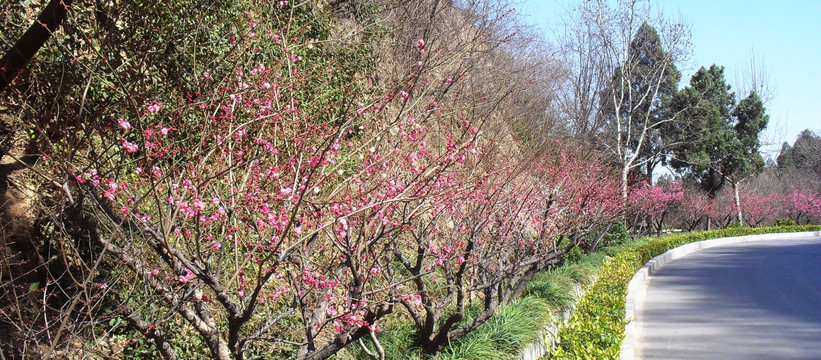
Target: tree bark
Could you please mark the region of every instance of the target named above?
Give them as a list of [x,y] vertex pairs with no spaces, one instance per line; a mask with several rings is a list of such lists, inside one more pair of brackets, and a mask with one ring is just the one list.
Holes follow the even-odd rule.
[[6,89],[11,82],[23,69],[31,60],[39,49],[50,39],[52,34],[59,26],[66,17],[72,0],[50,0],[48,4],[35,21],[23,35],[5,54],[0,62],[0,92]]
[[740,185],[738,181],[733,181],[732,184],[733,189],[734,193],[734,198],[737,211],[737,219],[740,225],[744,225],[743,215],[740,203],[739,189]]

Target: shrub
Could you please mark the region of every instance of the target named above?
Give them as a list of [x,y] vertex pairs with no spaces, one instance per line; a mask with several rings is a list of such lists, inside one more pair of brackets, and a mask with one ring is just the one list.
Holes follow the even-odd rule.
[[790,218],[780,218],[775,221],[774,226],[793,226],[798,225],[795,220],[794,220]]
[[727,228],[738,228],[743,227],[745,226],[737,221],[733,221],[727,225]]
[[612,223],[609,230],[605,236],[605,246],[620,245],[626,243],[630,238],[627,232],[627,227],[621,222],[617,221]]

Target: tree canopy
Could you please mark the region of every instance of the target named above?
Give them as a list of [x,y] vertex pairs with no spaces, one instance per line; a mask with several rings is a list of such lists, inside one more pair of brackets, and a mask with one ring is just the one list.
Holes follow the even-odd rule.
[[798,169],[811,170],[821,175],[821,137],[808,129],[804,129],[798,136],[791,147],[786,141],[782,146],[781,150],[777,158],[777,166],[781,169]]
[[768,120],[763,103],[757,94],[753,92],[736,104],[735,96],[724,77],[724,67],[713,65],[708,69],[703,67],[691,77],[690,85],[676,94],[672,102],[671,109],[688,122],[692,131],[684,131],[677,135],[679,144],[673,149],[671,165],[676,169],[695,178],[703,189],[713,198],[725,184],[727,180],[734,181],[763,167],[763,160],[758,150],[760,146],[758,136],[767,125]]

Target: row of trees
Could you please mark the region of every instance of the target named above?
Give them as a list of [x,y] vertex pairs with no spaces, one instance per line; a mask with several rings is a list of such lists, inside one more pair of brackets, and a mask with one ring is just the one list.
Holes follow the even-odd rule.
[[620,169],[622,198],[628,199],[630,185],[640,181],[652,182],[657,165],[668,165],[677,172],[679,179],[696,181],[711,198],[715,198],[726,185],[732,186],[738,222],[743,223],[739,191],[740,183],[763,170],[764,162],[759,152],[761,131],[766,128],[768,121],[764,104],[755,86],[742,98],[734,93],[725,78],[723,67],[715,65],[698,70],[683,89],[678,89],[681,76],[675,65],[688,57],[690,45],[688,28],[683,23],[666,21],[663,14],[653,14],[649,3],[633,0],[615,2],[602,1],[585,2],[572,12],[575,22],[568,24],[561,50],[573,56],[566,64],[567,76],[555,109],[576,137],[587,138]]
[[[380,4],[376,9],[354,2],[329,5],[281,1],[223,3],[206,6],[199,2],[167,5],[143,2],[119,6],[104,2],[79,4],[27,73],[17,78],[7,96],[22,129],[33,129],[28,147],[4,150],[39,177],[26,182],[41,189],[27,215],[36,219],[29,234],[8,245],[2,298],[3,348],[6,356],[64,356],[88,352],[96,356],[236,359],[266,357],[325,358],[367,337],[378,354],[380,325],[387,316],[407,316],[416,327],[416,345],[430,355],[486,322],[499,305],[520,296],[532,275],[561,261],[561,255],[587,239],[599,240],[622,206],[610,167],[588,150],[556,142],[520,147],[505,122],[526,115],[516,112],[517,95],[527,89],[523,62],[507,63],[506,47],[521,39],[506,31],[508,8],[482,2],[451,5],[436,1]],[[202,11],[190,19],[190,5]],[[9,4],[11,12],[29,10]],[[201,28],[209,20],[219,25]]]
[[701,228],[720,228],[730,226],[742,226],[737,222],[739,211],[747,226],[779,225],[817,223],[821,218],[821,197],[818,192],[804,188],[787,188],[772,190],[774,187],[748,189],[741,193],[738,204],[731,188],[725,188],[714,198],[694,187],[687,189],[676,181],[662,181],[654,186],[644,183],[632,189],[630,198],[631,206],[627,210],[631,222],[639,233],[660,233],[667,229],[676,229],[691,231]]
[[[387,323],[413,323],[415,348],[431,356],[485,323],[500,305],[520,297],[531,276],[556,264],[576,245],[589,250],[608,242],[607,229],[618,219],[637,231],[729,225],[732,219],[755,226],[785,215],[799,222],[818,221],[818,193],[799,189],[763,199],[738,189],[761,181],[758,134],[767,124],[764,106],[756,91],[738,101],[725,81],[722,67],[702,68],[681,91],[676,63],[687,57],[690,39],[685,25],[667,22],[642,1],[586,1],[575,11],[561,44],[535,44],[506,2],[464,1],[203,2],[199,1],[113,3],[93,0],[73,3],[26,70],[9,79],[2,101],[3,253],[0,334],[4,357],[86,356],[243,359],[266,357],[313,359],[340,356],[355,345],[374,358],[385,358],[379,335]],[[13,48],[41,9],[11,2],[1,4],[6,48]],[[806,169],[805,146],[803,141],[783,150],[778,166]],[[680,180],[652,184],[654,169],[662,164],[677,168]],[[755,207],[770,202],[787,212]]]

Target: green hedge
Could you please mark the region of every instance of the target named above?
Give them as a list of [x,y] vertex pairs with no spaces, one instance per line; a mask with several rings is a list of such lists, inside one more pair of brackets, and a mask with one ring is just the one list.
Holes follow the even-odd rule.
[[717,238],[770,233],[813,231],[821,231],[821,226],[815,225],[806,226],[786,226],[762,228],[728,228],[719,230],[671,235],[622,247],[609,262],[604,263],[599,272],[599,280],[578,302],[576,311],[569,321],[559,329],[559,345],[551,358],[556,359],[618,359],[626,325],[625,314],[625,300],[628,283],[636,272],[651,259],[669,250],[688,243]]

